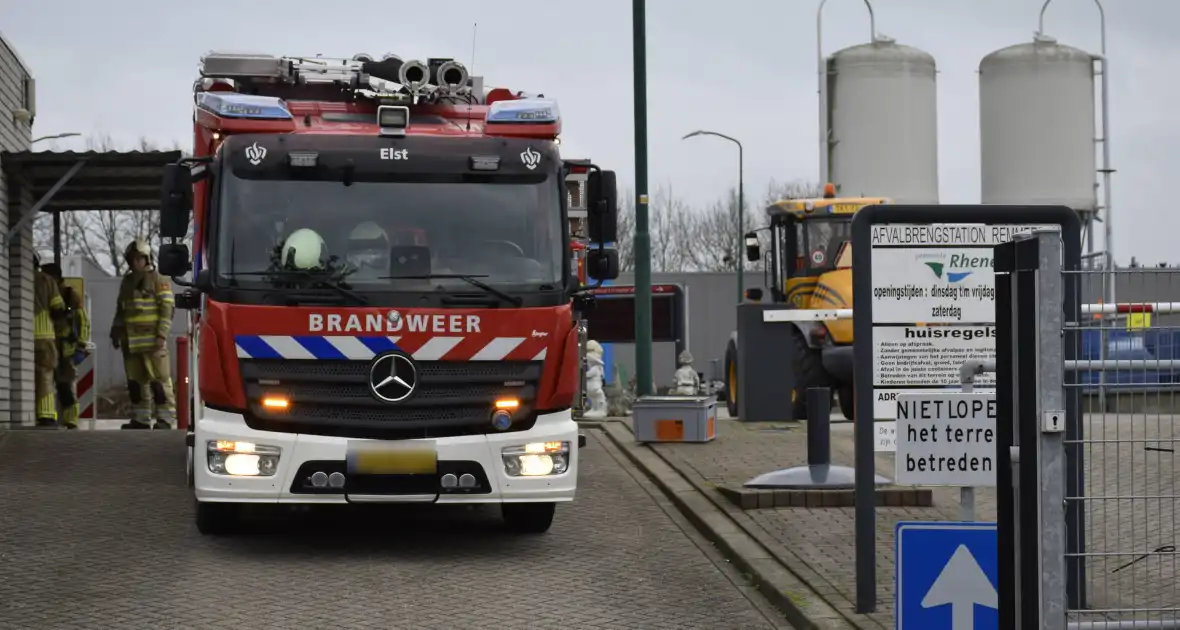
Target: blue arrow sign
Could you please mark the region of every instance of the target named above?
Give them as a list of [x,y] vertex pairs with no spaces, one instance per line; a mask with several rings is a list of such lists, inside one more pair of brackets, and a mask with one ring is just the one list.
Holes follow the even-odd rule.
[[995,523],[919,521],[898,523],[896,530],[895,630],[998,630],[998,543]]

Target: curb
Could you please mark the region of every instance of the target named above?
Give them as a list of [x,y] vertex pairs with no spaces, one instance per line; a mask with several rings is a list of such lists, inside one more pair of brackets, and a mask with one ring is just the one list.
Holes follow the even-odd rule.
[[607,423],[601,431],[649,478],[658,486],[684,516],[740,570],[753,578],[760,593],[783,612],[789,623],[803,630],[857,630],[855,626],[780,562],[760,543],[653,450],[635,442],[632,432],[620,423]]

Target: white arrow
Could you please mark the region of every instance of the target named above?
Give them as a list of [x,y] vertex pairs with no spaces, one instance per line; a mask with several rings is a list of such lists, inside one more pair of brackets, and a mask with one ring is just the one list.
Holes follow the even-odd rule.
[[998,610],[998,593],[968,548],[960,544],[921,602],[923,609],[947,605],[951,605],[952,619],[951,630],[974,630],[974,606],[979,605]]

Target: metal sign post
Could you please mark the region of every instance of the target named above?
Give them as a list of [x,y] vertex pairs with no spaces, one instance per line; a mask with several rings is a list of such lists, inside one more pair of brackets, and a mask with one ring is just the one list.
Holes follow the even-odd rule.
[[[895,420],[897,390],[935,392],[960,387],[959,369],[967,358],[994,358],[995,296],[991,249],[1023,232],[1052,225],[1062,232],[1066,268],[1075,269],[1080,265],[1081,223],[1076,212],[1064,206],[936,205],[887,205],[866,207],[857,212],[852,223],[854,283],[855,408],[893,413],[882,419]],[[876,611],[877,580],[876,551],[875,446],[878,436],[877,422],[856,422],[855,428],[857,613],[870,613]],[[1077,399],[1069,400],[1069,421],[1076,425]],[[1070,475],[1071,485],[1081,482],[1076,475]]]

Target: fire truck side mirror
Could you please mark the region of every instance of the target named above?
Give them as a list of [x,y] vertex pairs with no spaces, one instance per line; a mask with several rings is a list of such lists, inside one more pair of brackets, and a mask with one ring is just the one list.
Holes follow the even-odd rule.
[[184,238],[188,233],[193,203],[193,187],[194,179],[189,165],[182,163],[164,166],[160,212],[160,236],[166,238]]
[[592,170],[588,175],[587,192],[589,210],[587,219],[589,239],[595,243],[614,243],[617,239],[618,206],[616,176],[613,171]]
[[160,245],[157,269],[160,274],[171,277],[177,277],[185,275],[191,268],[189,258],[189,250],[187,245],[182,243],[168,243]]
[[614,249],[592,249],[587,252],[586,261],[587,277],[596,280],[613,280],[618,278],[620,272],[618,251]]

